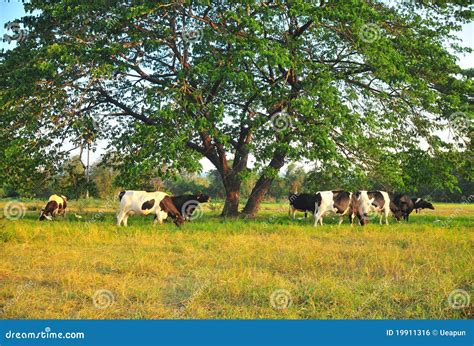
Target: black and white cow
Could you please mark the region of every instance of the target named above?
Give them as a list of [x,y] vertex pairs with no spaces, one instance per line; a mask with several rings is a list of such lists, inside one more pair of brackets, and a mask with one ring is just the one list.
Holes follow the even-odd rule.
[[46,219],[51,220],[56,216],[59,215],[65,216],[67,204],[67,198],[62,195],[54,194],[50,196],[48,201],[45,207],[41,209],[39,220],[42,221]]
[[147,215],[154,214],[155,216],[154,224],[157,222],[162,225],[163,220],[170,216],[178,227],[185,222],[180,212],[173,203],[171,197],[167,194],[163,192],[157,192],[135,191],[123,191],[119,194],[120,204],[120,210],[117,216],[117,225],[119,226],[123,223],[126,227],[129,215]]
[[338,214],[340,218],[339,225],[343,222],[343,215],[349,215],[349,219],[352,226],[355,214],[354,211],[353,194],[350,192],[338,190],[334,190],[332,191],[320,191],[316,193],[315,198],[314,226],[317,226],[318,222],[323,226],[323,216],[329,212],[332,212]]
[[315,194],[302,193],[300,194],[289,194],[288,198],[289,202],[289,209],[288,216],[292,215],[293,219],[295,218],[296,211],[305,212],[305,218],[307,218],[307,212],[310,211],[313,215],[315,210],[316,196]]
[[380,213],[380,224],[382,224],[383,216],[385,216],[385,222],[387,225],[389,224],[388,219],[391,209],[390,210],[391,203],[390,198],[388,193],[384,191],[356,191],[355,196],[357,203],[357,208],[355,212],[359,219],[362,225],[368,224],[368,214],[372,212]]
[[412,200],[414,204],[414,208],[416,211],[417,214],[421,209],[429,209],[433,210],[435,209],[433,205],[430,203],[426,201],[421,198],[412,198]]

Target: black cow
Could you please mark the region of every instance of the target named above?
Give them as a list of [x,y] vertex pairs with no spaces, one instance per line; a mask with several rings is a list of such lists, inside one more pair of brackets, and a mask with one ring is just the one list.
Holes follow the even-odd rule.
[[190,220],[193,213],[198,207],[200,203],[205,203],[210,201],[210,196],[202,193],[195,195],[189,195],[171,196],[171,199],[176,207],[181,213],[185,220]]
[[415,209],[417,213],[421,209],[430,209],[435,210],[432,204],[426,201],[421,198],[411,198],[406,194],[399,194],[394,197],[390,207],[397,220],[399,221],[403,218],[406,221],[408,221],[410,213]]
[[289,216],[292,215],[294,220],[296,211],[300,211],[305,213],[305,218],[307,218],[307,212],[310,211],[313,215],[315,211],[315,206],[317,201],[316,194],[300,193],[302,194],[289,194],[288,198],[289,202]]

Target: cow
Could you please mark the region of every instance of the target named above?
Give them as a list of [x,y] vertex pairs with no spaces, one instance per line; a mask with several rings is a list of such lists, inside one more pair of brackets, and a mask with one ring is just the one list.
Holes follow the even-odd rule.
[[46,219],[52,221],[55,216],[60,215],[65,216],[67,204],[67,199],[64,195],[54,194],[49,197],[49,198],[47,203],[45,207],[41,209],[39,220],[42,221]]
[[412,198],[412,202],[414,203],[414,208],[416,211],[417,214],[421,209],[429,209],[433,210],[435,209],[433,205],[430,203],[426,201],[421,198]]
[[380,224],[382,224],[383,216],[385,216],[385,222],[388,226],[388,217],[390,213],[391,201],[388,193],[384,191],[368,191],[365,190],[361,191],[356,191],[355,196],[357,203],[357,207],[355,212],[359,219],[361,224],[364,225],[368,223],[368,214],[372,212],[376,212],[380,213]]
[[316,193],[315,198],[314,223],[314,226],[317,226],[318,222],[323,226],[323,216],[329,212],[333,212],[339,215],[339,226],[343,221],[343,216],[348,214],[351,225],[353,224],[353,220],[355,215],[354,210],[354,201],[352,192],[343,191],[339,190],[334,190],[330,191],[320,191]]
[[132,190],[128,191],[123,191],[119,193],[120,205],[120,210],[117,216],[117,224],[119,227],[122,223],[126,227],[129,215],[148,215],[153,214],[156,216],[153,222],[155,224],[157,223],[162,224],[163,220],[170,216],[178,227],[184,223],[184,220],[180,212],[173,203],[171,197],[167,194],[163,192],[158,192],[134,191]]
[[289,202],[289,209],[288,216],[292,215],[294,220],[295,218],[296,211],[300,211],[305,213],[305,218],[307,218],[307,212],[310,211],[313,215],[315,210],[316,196],[315,194],[301,193],[303,194],[289,194],[288,198]]
[[190,220],[193,213],[198,207],[200,203],[205,203],[210,201],[210,196],[202,193],[195,195],[189,195],[171,196],[171,199],[176,208],[180,211],[185,220]]
[[411,198],[406,194],[400,194],[393,197],[393,206],[391,207],[392,211],[399,222],[402,218],[406,221],[408,221],[410,213],[414,210],[418,211],[425,208],[431,209],[435,210],[432,204],[420,198]]

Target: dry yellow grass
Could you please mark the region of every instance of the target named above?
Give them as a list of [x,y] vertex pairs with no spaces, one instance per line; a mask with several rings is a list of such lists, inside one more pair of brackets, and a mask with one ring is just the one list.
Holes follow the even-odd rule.
[[[462,289],[471,294],[474,274],[472,267],[474,237],[472,232],[474,209],[472,205],[436,205],[436,211],[414,215],[411,224],[394,224],[387,227],[372,224],[367,227],[336,226],[329,218],[323,228],[313,228],[310,221],[288,219],[286,205],[267,204],[263,206],[261,216],[255,220],[221,220],[208,208],[200,218],[178,230],[172,223],[153,227],[151,218],[130,218],[128,229],[114,226],[114,216],[111,212],[98,216],[84,211],[112,211],[98,205],[80,208],[72,202],[71,209],[82,213],[83,219],[76,219],[71,212],[68,219],[41,223],[36,220],[37,212],[28,212],[25,218],[15,221],[0,219],[0,318],[65,318],[70,319],[179,318],[331,318],[472,318],[473,308],[453,309],[446,300],[453,289]],[[34,202],[27,207],[33,209]]]

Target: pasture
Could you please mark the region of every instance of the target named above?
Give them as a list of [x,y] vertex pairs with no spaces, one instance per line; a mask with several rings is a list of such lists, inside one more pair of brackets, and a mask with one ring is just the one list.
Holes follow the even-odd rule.
[[[390,226],[380,226],[373,219],[368,226],[349,226],[346,218],[341,226],[337,226],[337,218],[326,217],[324,227],[313,228],[312,220],[289,220],[287,204],[263,203],[257,219],[223,219],[217,216],[222,207],[219,203],[204,204],[202,215],[179,229],[170,222],[152,227],[152,217],[130,217],[128,228],[114,226],[117,205],[96,200],[70,202],[68,215],[51,222],[37,222],[42,201],[25,201],[26,215],[17,221],[0,218],[0,318],[15,319],[49,318],[86,319],[383,319],[464,319],[474,317],[473,306],[453,309],[448,302],[449,293],[458,288],[473,293],[474,204],[435,204],[436,210],[413,214],[408,224],[397,224],[392,216]],[[8,201],[2,200],[0,204],[1,211]]]

